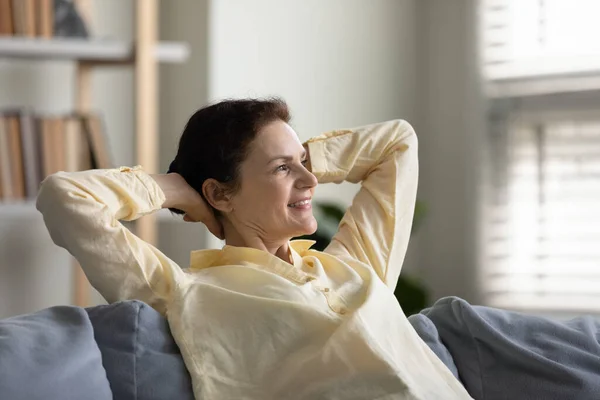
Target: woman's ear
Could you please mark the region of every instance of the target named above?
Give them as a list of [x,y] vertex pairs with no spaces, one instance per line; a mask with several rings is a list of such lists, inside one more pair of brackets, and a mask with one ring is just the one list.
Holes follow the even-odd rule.
[[214,179],[210,178],[203,183],[202,187],[202,191],[205,198],[210,205],[215,209],[224,213],[232,211],[231,197],[225,187],[219,182]]

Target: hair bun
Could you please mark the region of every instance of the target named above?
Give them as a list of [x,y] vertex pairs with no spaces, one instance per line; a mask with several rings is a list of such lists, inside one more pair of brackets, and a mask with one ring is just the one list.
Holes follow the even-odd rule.
[[177,167],[177,163],[175,158],[170,164],[168,169],[167,174],[170,173],[177,173],[178,168]]

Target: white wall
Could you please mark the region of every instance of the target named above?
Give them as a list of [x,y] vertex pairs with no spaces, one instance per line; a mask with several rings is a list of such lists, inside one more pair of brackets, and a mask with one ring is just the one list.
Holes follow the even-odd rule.
[[[209,62],[209,97],[211,101],[231,97],[278,95],[288,102],[293,115],[292,125],[303,140],[327,130],[357,126],[393,118],[413,119],[415,112],[414,92],[416,88],[415,1],[411,0],[307,0],[303,1],[285,0],[257,0],[250,2],[242,0],[211,1],[210,13]],[[315,198],[333,200],[348,206],[357,188],[344,184],[318,187]]]
[[414,95],[416,87],[415,1],[411,0],[304,0],[255,0],[251,2],[241,0],[211,1],[210,13],[209,70],[209,95],[211,100],[237,96],[280,95],[288,101],[294,115],[294,125],[302,138],[307,138],[324,130],[373,122],[398,117],[412,118],[415,110]]
[[[293,116],[292,124],[303,140],[327,130],[354,126],[394,118],[413,119],[415,115],[416,63],[415,32],[415,0],[327,0],[276,0],[216,0],[205,2],[182,1],[168,4],[161,19],[164,34],[172,34],[174,39],[192,40],[194,57],[185,67],[173,72],[169,66],[164,69],[165,83],[161,89],[164,97],[161,119],[161,130],[168,133],[161,142],[166,153],[160,160],[164,169],[175,154],[177,140],[187,119],[194,110],[207,103],[231,97],[258,97],[275,95],[283,97],[290,105]],[[348,205],[356,189],[349,185],[319,188],[317,198],[335,200]],[[190,250],[198,247],[198,236],[171,236],[171,244]],[[206,246],[220,246],[208,235]],[[187,255],[180,254],[182,262]]]
[[431,291],[432,300],[449,295],[455,295],[473,302],[479,302],[477,265],[478,257],[478,247],[479,174],[481,163],[481,143],[484,133],[484,103],[479,91],[477,64],[476,0],[419,0],[417,8],[418,21],[417,36],[419,75],[417,95],[418,116],[415,124],[420,140],[420,165],[421,171],[419,197],[425,201],[429,212],[417,237],[418,243],[413,243],[418,249],[419,258],[417,274],[422,277]]

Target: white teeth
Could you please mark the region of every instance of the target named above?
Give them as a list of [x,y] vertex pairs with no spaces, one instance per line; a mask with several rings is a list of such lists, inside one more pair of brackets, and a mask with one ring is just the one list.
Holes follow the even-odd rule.
[[303,206],[309,204],[310,204],[311,200],[309,199],[305,200],[304,200],[288,205],[288,206],[293,208],[294,207]]

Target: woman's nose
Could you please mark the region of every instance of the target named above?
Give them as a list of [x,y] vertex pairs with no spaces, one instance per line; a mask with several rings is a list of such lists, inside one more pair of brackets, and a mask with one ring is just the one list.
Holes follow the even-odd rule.
[[316,176],[306,169],[305,168],[299,180],[299,185],[303,188],[309,187],[310,188],[316,187],[318,185],[318,181],[316,177]]

